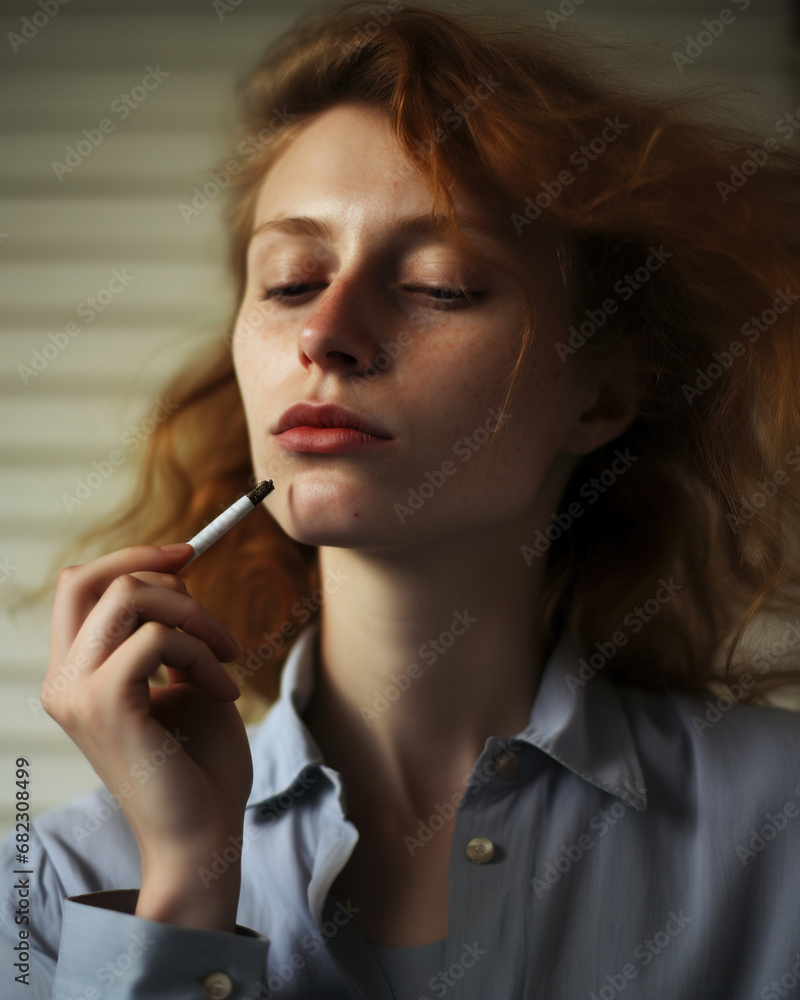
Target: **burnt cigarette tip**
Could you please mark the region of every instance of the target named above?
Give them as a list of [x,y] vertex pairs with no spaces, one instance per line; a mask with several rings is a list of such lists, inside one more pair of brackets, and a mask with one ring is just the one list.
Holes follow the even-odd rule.
[[275,489],[273,483],[270,479],[269,481],[263,481],[255,488],[246,495],[254,507]]

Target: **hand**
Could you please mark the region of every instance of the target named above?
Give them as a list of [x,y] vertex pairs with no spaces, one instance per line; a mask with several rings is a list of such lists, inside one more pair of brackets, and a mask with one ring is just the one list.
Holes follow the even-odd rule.
[[[230,846],[230,835],[241,835],[245,805],[252,785],[252,762],[244,724],[233,702],[241,692],[220,664],[239,654],[241,646],[190,593],[175,574],[192,553],[190,545],[142,546],[127,548],[60,573],[53,612],[50,660],[42,691],[42,705],[81,749],[120,806],[138,842],[142,858],[143,882],[140,898],[156,899],[157,891],[174,895],[184,883],[189,894],[208,902],[210,894],[196,893],[200,883],[197,868],[210,865],[212,853]],[[167,666],[168,687],[151,687],[148,681],[162,663]],[[232,884],[229,879],[226,911],[230,917]],[[238,868],[234,868],[235,896],[238,901]]]

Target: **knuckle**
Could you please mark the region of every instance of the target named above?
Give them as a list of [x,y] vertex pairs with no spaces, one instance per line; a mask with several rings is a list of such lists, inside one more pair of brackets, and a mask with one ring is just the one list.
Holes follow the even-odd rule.
[[172,574],[161,574],[163,585],[170,587],[180,592],[188,595],[189,591],[184,581],[180,578]]
[[47,681],[43,686],[39,696],[44,711],[62,727],[66,730],[74,727],[75,717],[71,707],[63,696],[63,691],[58,690]]
[[144,641],[150,642],[158,644],[162,644],[173,630],[159,621],[149,620],[141,625],[137,631],[140,638]]
[[43,708],[50,717],[56,718],[57,712],[55,703],[56,699],[56,695],[47,682],[45,683],[40,690],[39,698]]
[[69,565],[62,568],[57,579],[57,588],[62,589],[71,585],[80,571],[81,567],[78,565]]
[[124,574],[115,578],[108,587],[110,591],[124,600],[131,600],[133,596],[141,585],[141,581],[131,574]]

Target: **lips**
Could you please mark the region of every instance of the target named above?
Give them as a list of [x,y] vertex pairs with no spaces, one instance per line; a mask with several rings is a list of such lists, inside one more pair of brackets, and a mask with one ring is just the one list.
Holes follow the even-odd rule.
[[283,413],[273,433],[277,435],[296,427],[337,428],[351,429],[383,439],[390,439],[392,435],[373,420],[333,403],[314,403],[303,401],[292,405]]

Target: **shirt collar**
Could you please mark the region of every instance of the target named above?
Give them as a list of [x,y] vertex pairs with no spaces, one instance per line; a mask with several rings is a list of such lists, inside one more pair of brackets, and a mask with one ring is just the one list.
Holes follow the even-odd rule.
[[[617,796],[642,812],[646,807],[646,795],[639,753],[620,691],[610,679],[595,671],[588,681],[581,678],[581,651],[575,636],[564,631],[545,664],[526,728],[513,738],[531,744],[590,783]],[[318,656],[319,618],[302,629],[289,652],[282,671],[279,697],[262,721],[250,728],[254,778],[247,806],[260,806],[286,792],[307,768],[324,768],[332,775],[315,740],[300,717],[313,693]]]
[[619,797],[639,811],[646,809],[646,792],[639,753],[620,688],[609,678],[586,664],[577,637],[564,631],[553,649],[544,667],[527,726],[515,739],[529,742],[592,784]]

